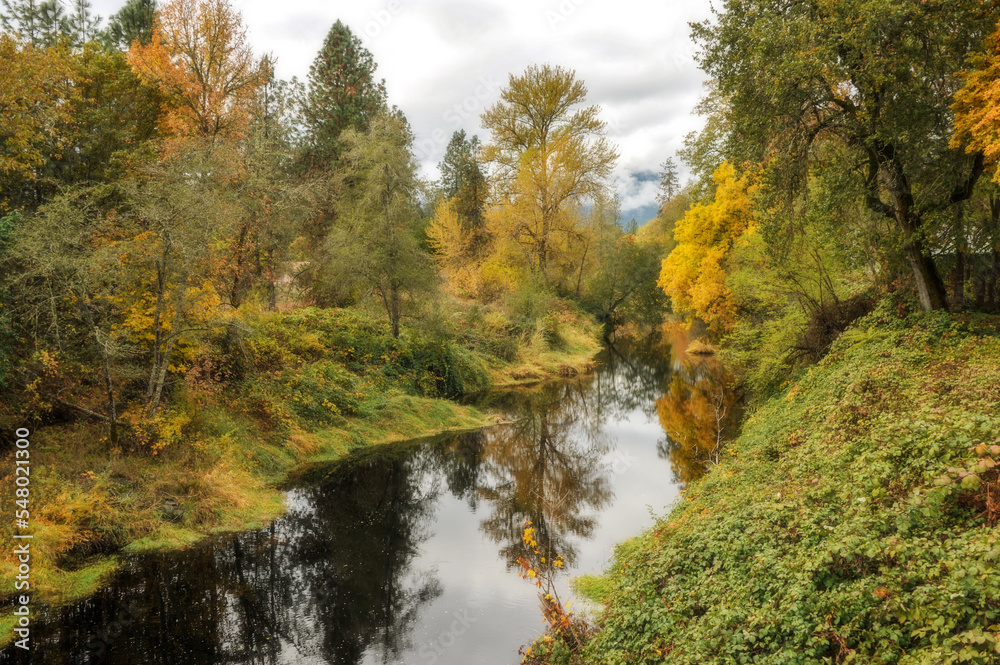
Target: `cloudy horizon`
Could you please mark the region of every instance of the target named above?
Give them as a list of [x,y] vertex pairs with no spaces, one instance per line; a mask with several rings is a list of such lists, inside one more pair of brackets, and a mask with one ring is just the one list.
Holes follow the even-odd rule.
[[[437,165],[453,132],[460,129],[487,139],[478,116],[495,101],[511,75],[521,74],[531,64],[551,64],[573,69],[589,89],[588,103],[601,106],[609,139],[618,145],[621,156],[614,177],[625,220],[635,217],[641,224],[655,213],[656,174],[662,161],[674,156],[688,133],[699,130],[703,123],[692,111],[702,95],[705,76],[696,66],[688,23],[710,18],[710,0],[698,0],[653,7],[648,0],[622,0],[613,4],[596,0],[483,0],[473,4],[454,0],[365,0],[349,3],[322,3],[311,0],[290,0],[280,5],[281,16],[275,17],[275,5],[265,0],[232,0],[243,14],[251,43],[258,54],[274,53],[278,77],[304,79],[332,24],[339,19],[355,32],[378,64],[377,77],[385,79],[390,104],[400,107],[416,134],[414,147],[424,178],[438,179]],[[93,0],[94,11],[107,19],[125,0]]]

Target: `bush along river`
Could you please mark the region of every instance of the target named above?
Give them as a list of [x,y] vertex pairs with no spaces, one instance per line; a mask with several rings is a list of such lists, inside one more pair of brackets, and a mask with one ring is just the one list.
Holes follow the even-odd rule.
[[[167,665],[424,663],[428,665],[517,663],[519,648],[546,630],[545,605],[575,603],[568,585],[572,576],[603,571],[615,544],[641,532],[677,498],[683,486],[710,466],[721,436],[733,433],[734,406],[716,361],[685,355],[686,339],[648,350],[607,348],[593,374],[493,396],[489,405],[509,415],[509,424],[437,439],[363,449],[335,464],[302,470],[287,493],[288,513],[263,530],[215,537],[183,551],[130,556],[105,588],[82,603],[43,611],[33,622],[31,664]],[[9,645],[0,655],[0,663],[29,662],[22,651]]]

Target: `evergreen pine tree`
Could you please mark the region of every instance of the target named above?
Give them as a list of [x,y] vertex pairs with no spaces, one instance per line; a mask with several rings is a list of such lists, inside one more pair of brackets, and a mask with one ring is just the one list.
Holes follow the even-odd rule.
[[661,165],[659,189],[657,193],[656,200],[660,208],[661,208],[675,196],[679,190],[679,181],[676,164],[672,158],[668,158]]
[[151,37],[157,8],[156,0],[130,0],[115,14],[110,17],[107,28],[103,32],[101,36],[103,42],[109,48],[113,48],[123,51],[128,51],[132,43],[137,40],[142,44],[147,44]]
[[456,199],[456,212],[466,230],[477,230],[483,226],[483,212],[487,190],[485,177],[476,156],[480,146],[478,137],[467,138],[463,129],[454,133],[447,147],[444,159],[439,165],[442,179],[443,194],[447,200]]
[[60,36],[69,35],[71,31],[68,18],[66,14],[65,9],[60,0],[47,0],[39,5],[38,17],[39,35],[40,43],[50,46],[56,43]]
[[342,132],[350,127],[364,132],[373,119],[388,110],[384,82],[374,80],[374,73],[377,67],[371,54],[347,26],[338,20],[327,35],[321,50],[311,67],[308,78],[309,88],[302,108],[306,131],[305,166],[311,169],[326,169],[341,156],[342,148],[339,139]]
[[5,31],[19,35],[22,40],[35,45],[41,41],[40,22],[40,0],[2,0],[2,11],[0,11],[0,23]]
[[81,46],[94,40],[99,36],[98,28],[101,20],[100,16],[93,13],[91,1],[87,0],[74,0],[73,7],[73,12],[68,18],[69,32],[75,46]]

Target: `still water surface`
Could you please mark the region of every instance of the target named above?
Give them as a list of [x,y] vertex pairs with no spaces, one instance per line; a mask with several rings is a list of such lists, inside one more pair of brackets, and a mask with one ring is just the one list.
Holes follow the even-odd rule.
[[[677,498],[682,483],[704,471],[698,442],[711,442],[731,403],[722,392],[718,364],[684,356],[681,342],[643,351],[607,349],[595,374],[495,397],[492,406],[510,415],[511,424],[428,441],[365,450],[336,465],[309,469],[288,493],[288,514],[263,530],[217,537],[182,552],[129,557],[113,581],[94,597],[38,618],[33,631],[32,664],[183,665],[346,665],[388,663],[450,665],[518,663],[518,648],[545,631],[536,587],[518,576],[520,557],[531,557],[522,539],[525,520],[531,520],[549,560],[558,553],[566,565],[545,568],[563,602],[572,597],[567,580],[582,573],[599,573],[607,566],[613,545],[642,531]],[[9,648],[0,653],[0,663],[29,662]]]

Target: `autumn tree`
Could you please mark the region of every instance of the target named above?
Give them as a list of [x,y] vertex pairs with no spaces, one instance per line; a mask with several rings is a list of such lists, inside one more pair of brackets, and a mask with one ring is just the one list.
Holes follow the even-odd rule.
[[115,14],[110,17],[106,29],[102,32],[101,39],[107,47],[127,52],[133,43],[137,41],[143,45],[148,44],[152,36],[156,15],[157,7],[156,0],[128,0],[124,6]]
[[427,226],[428,243],[433,252],[435,260],[453,287],[468,295],[478,295],[482,287],[477,264],[476,248],[472,237],[458,212],[455,199],[439,201]]
[[134,43],[128,54],[130,64],[144,79],[156,82],[172,102],[172,107],[166,117],[166,124],[176,137],[197,137],[210,140],[238,136],[245,130],[249,117],[249,108],[255,93],[262,82],[262,71],[248,42],[241,14],[226,0],[169,0],[158,12],[150,41],[146,44]]
[[0,136],[4,139],[0,146],[0,213],[10,208],[33,207],[41,202],[44,193],[52,188],[44,183],[46,167],[63,156],[68,147],[65,129],[71,119],[72,106],[69,102],[78,94],[73,85],[73,70],[69,54],[63,48],[44,48],[19,43],[9,35],[0,35],[0,104]]
[[477,156],[480,147],[477,137],[467,138],[463,129],[454,133],[447,147],[443,161],[438,165],[441,176],[441,199],[437,204],[427,230],[429,242],[435,251],[436,259],[445,271],[452,285],[469,294],[478,293],[482,287],[479,263],[488,246],[489,238],[485,225],[484,210],[489,187]]
[[205,277],[215,238],[226,235],[229,215],[223,214],[211,183],[190,178],[191,171],[207,166],[195,156],[161,163],[138,180],[92,186],[69,186],[42,206],[17,230],[13,251],[4,256],[4,263],[17,262],[16,279],[11,283],[23,322],[21,338],[31,345],[21,355],[30,359],[18,366],[18,376],[25,399],[41,409],[71,410],[107,424],[114,441],[120,426],[154,421],[169,390],[169,378],[191,358],[192,343],[217,320],[219,299]]
[[363,132],[374,119],[387,110],[386,94],[384,81],[377,81],[374,77],[377,66],[371,54],[349,28],[338,20],[331,28],[319,53],[310,68],[308,79],[308,91],[302,107],[302,114],[306,132],[304,161],[307,168],[324,170],[329,169],[342,153],[341,133],[352,128]]
[[670,297],[675,311],[699,318],[717,330],[727,330],[735,321],[736,311],[731,292],[726,284],[729,257],[737,240],[754,229],[753,203],[750,197],[752,183],[749,174],[738,174],[732,164],[724,163],[716,172],[714,177],[717,188],[714,199],[707,203],[693,206],[675,226],[674,237],[677,245],[663,262],[659,284]]
[[402,318],[422,294],[429,292],[434,285],[435,277],[430,259],[416,238],[421,216],[417,200],[419,185],[416,173],[417,166],[409,149],[411,137],[403,121],[397,116],[385,115],[373,121],[366,133],[352,128],[343,135],[345,150],[336,222],[326,240],[323,261],[327,279],[356,283],[375,296],[387,314],[393,336],[399,337]]
[[968,152],[975,153],[981,152],[993,170],[993,179],[1000,184],[1000,168],[995,168],[1000,161],[1000,23],[987,40],[985,53],[977,54],[972,61],[972,67],[962,76],[964,85],[955,95],[954,109],[956,113],[955,130],[952,143],[955,148],[965,147]]
[[[934,221],[971,195],[984,166],[981,152],[966,156],[960,147],[948,147],[953,125],[950,104],[962,81],[956,74],[995,24],[996,17],[981,0],[925,1],[836,0],[817,4],[809,0],[727,0],[714,21],[695,26],[694,36],[701,44],[700,65],[714,79],[709,108],[718,119],[709,124],[729,159],[756,163],[783,154],[804,167],[824,139],[839,140],[852,151],[854,168],[862,172],[860,198],[872,212],[892,221],[924,309],[946,309],[946,291],[935,262]],[[806,181],[800,172],[788,182],[801,185]]]
[[599,118],[600,109],[596,106],[579,107],[586,102],[587,89],[572,70],[545,65],[529,67],[521,76],[511,75],[507,87],[501,91],[501,99],[482,115],[483,126],[492,134],[482,154],[493,167],[494,226],[520,245],[531,268],[548,280],[550,262],[566,258],[556,255],[573,241],[577,228],[573,207],[603,195],[618,154],[604,136],[605,124]]

